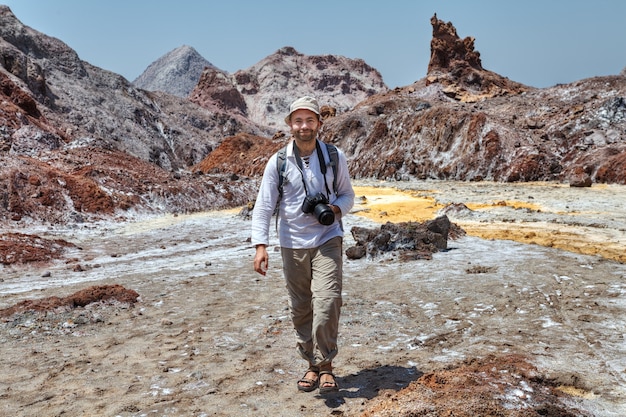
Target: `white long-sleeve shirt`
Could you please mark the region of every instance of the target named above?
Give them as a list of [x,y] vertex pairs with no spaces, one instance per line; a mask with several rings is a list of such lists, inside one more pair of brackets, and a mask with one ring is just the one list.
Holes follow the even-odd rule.
[[[292,141],[287,147],[282,197],[279,208],[279,240],[280,246],[293,249],[308,249],[317,247],[334,237],[343,235],[342,226],[337,215],[334,223],[328,226],[320,224],[314,214],[307,214],[302,211],[302,204],[306,196],[304,180],[309,196],[321,192],[328,197],[330,204],[338,206],[343,216],[353,208],[355,194],[351,184],[345,154],[338,148],[338,165],[335,170],[330,165],[330,158],[325,144],[320,141],[321,148],[327,165],[326,182],[332,195],[328,196],[316,151],[310,156],[308,167],[305,165],[302,172],[298,166],[293,149],[296,144]],[[268,246],[271,221],[279,196],[278,186],[279,176],[277,165],[277,154],[273,154],[265,168],[252,216],[252,230],[251,241],[253,245],[263,244]],[[336,188],[333,192],[333,178],[336,174]]]

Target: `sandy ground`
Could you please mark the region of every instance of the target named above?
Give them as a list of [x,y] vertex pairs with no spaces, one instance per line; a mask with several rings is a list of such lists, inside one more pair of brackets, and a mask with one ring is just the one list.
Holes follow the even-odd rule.
[[[346,230],[355,225],[375,227],[385,221],[423,221],[444,212],[469,233],[429,260],[398,262],[393,254],[375,259],[346,260],[339,356],[335,364],[341,390],[332,396],[298,393],[295,383],[305,369],[295,352],[278,252],[272,254],[267,278],[254,274],[248,238],[249,223],[231,211],[148,219],[134,223],[35,228],[29,232],[68,240],[78,246],[54,264],[1,267],[0,310],[27,299],[67,295],[91,285],[120,284],[141,294],[137,304],[103,303],[45,313],[22,313],[0,320],[0,353],[4,370],[0,376],[0,416],[441,416],[499,415],[522,416],[626,416],[626,264],[626,186],[603,186],[581,189],[555,184],[508,184],[425,182],[396,184],[405,190],[388,188],[388,183],[363,183],[356,189],[359,204],[344,219]],[[354,243],[348,231],[344,247]]]

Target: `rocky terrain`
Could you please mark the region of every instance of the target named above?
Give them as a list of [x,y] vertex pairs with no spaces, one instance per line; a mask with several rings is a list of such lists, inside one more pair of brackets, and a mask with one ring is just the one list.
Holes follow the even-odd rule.
[[[28,230],[45,236],[29,253],[47,248],[52,261],[5,265],[0,286],[0,353],[5,371],[0,376],[0,409],[5,416],[84,415],[113,416],[283,416],[410,417],[414,416],[621,417],[626,413],[626,389],[624,348],[626,275],[625,253],[626,187],[616,185],[573,188],[563,184],[436,181],[406,182],[404,192],[377,181],[376,187],[356,185],[358,200],[354,212],[345,216],[345,248],[359,247],[366,230],[390,231],[389,222],[432,217],[444,212],[468,234],[449,233],[447,241],[435,237],[435,243],[447,249],[430,254],[384,237],[361,259],[346,258],[339,355],[334,363],[341,390],[335,394],[298,393],[295,383],[304,371],[304,363],[295,352],[278,252],[273,234],[268,275],[263,278],[251,269],[254,250],[249,245],[249,221],[234,210],[146,218],[141,221],[35,227]],[[526,243],[515,242],[516,233],[525,237]],[[591,252],[610,245],[615,251]],[[396,246],[391,252],[380,253],[384,246]],[[22,236],[12,236],[12,242],[22,242]]]
[[326,124],[325,138],[338,144],[349,154],[351,172],[357,177],[404,180],[424,178],[479,181],[485,179],[507,182],[549,180],[583,182],[622,183],[626,182],[626,80],[623,76],[599,77],[544,89],[529,88],[483,69],[471,38],[459,39],[452,24],[439,21],[436,16],[431,19],[433,30],[428,76],[412,85],[362,101],[353,111],[342,114]]
[[[479,53],[474,50],[472,38],[459,39],[453,26],[433,17],[432,55],[427,76],[412,85],[374,95],[360,102],[351,111],[337,112],[337,116],[326,120],[323,132],[325,140],[339,145],[348,155],[350,168],[354,177],[406,181],[414,179],[450,179],[464,181],[492,180],[506,182],[529,181],[557,181],[579,186],[589,186],[593,182],[623,184],[626,180],[626,97],[626,78],[622,75],[592,78],[544,89],[530,88],[482,68]],[[250,166],[229,167],[223,172],[250,172]],[[223,146],[235,147],[232,142],[240,140],[236,137],[223,141]],[[267,142],[265,158],[275,149],[268,138]],[[200,166],[216,167],[203,161]]]
[[[0,6],[0,261],[3,287],[9,291],[2,304],[14,299],[10,289],[26,280],[60,280],[81,294],[75,273],[103,285],[115,285],[118,278],[150,303],[132,312],[126,304],[93,304],[47,314],[8,316],[2,335],[3,355],[16,377],[0,380],[0,400],[12,400],[7,413],[86,414],[95,397],[132,397],[133,404],[98,404],[101,415],[138,415],[154,406],[149,395],[162,399],[162,416],[179,408],[190,412],[207,408],[197,393],[214,396],[231,416],[232,407],[247,407],[241,415],[276,414],[272,388],[290,383],[294,371],[267,382],[267,375],[284,375],[270,347],[287,348],[278,281],[265,296],[272,312],[262,316],[263,328],[246,328],[251,320],[259,320],[256,304],[233,310],[229,296],[252,301],[258,293],[237,292],[228,285],[249,280],[249,265],[239,265],[246,240],[238,235],[227,243],[225,228],[198,235],[198,225],[180,228],[145,225],[158,234],[140,232],[137,239],[119,239],[120,226],[147,216],[182,215],[243,206],[253,200],[266,159],[288,140],[282,120],[290,100],[309,93],[326,106],[322,137],[345,150],[353,179],[411,190],[423,181],[459,182],[447,190],[448,203],[469,203],[459,197],[458,190],[470,184],[489,188],[490,201],[483,203],[506,211],[497,232],[509,232],[505,238],[561,248],[554,236],[573,226],[587,252],[563,246],[568,252],[524,248],[464,237],[463,257],[482,256],[477,269],[467,267],[467,258],[455,258],[456,276],[482,274],[479,286],[459,280],[470,300],[462,301],[450,286],[440,304],[446,314],[432,314],[432,304],[405,294],[389,300],[389,294],[399,285],[397,271],[385,272],[397,259],[351,265],[356,277],[382,277],[355,292],[345,337],[354,343],[348,347],[342,382],[351,388],[340,401],[314,404],[281,391],[280,400],[296,405],[301,415],[594,415],[596,393],[604,403],[600,416],[618,416],[623,403],[623,364],[615,359],[624,309],[615,301],[623,294],[623,220],[610,206],[623,207],[623,202],[605,191],[594,197],[602,184],[626,185],[626,73],[540,89],[525,86],[483,68],[473,37],[459,38],[453,25],[433,16],[428,72],[413,84],[389,91],[377,70],[357,58],[304,55],[287,45],[257,64],[231,74],[206,65],[190,93],[156,91],[162,83],[190,86],[182,81],[198,73],[184,72],[192,50],[169,54],[135,83],[85,62],[63,42],[23,25],[7,6]],[[406,328],[419,328],[421,322],[430,323],[406,346],[418,350],[421,370],[407,365],[405,347],[383,354],[389,323],[397,324],[382,306],[390,304]],[[576,193],[548,192],[543,207],[528,204],[518,209],[514,198],[498,201],[507,184],[549,182],[578,190]],[[48,342],[51,334],[68,358],[76,353],[106,364],[101,387],[77,402],[75,393],[62,390],[73,376],[87,377],[102,370],[91,362],[60,359]],[[225,269],[208,273],[226,292],[205,304],[196,294],[217,294],[213,282],[198,283],[192,268],[210,268],[197,254],[210,248],[218,259],[232,260]],[[194,367],[171,356],[199,355],[206,363],[228,363],[223,369],[196,369],[177,380],[178,398],[160,387],[171,375]],[[451,265],[439,258],[425,268],[438,280],[411,283],[416,294],[425,291],[435,300]],[[507,333],[502,344],[490,318],[495,311],[506,311],[507,331],[517,329],[519,317],[532,311],[530,321],[520,324],[520,334]],[[494,307],[482,304],[484,296],[505,278],[489,263],[515,273]],[[221,320],[268,343],[261,350],[232,341],[237,338]],[[186,271],[177,277],[177,285],[159,277],[169,268],[155,252],[176,248],[164,259]],[[467,218],[480,218],[465,205],[448,207],[447,215],[458,223]],[[239,233],[248,226],[221,214],[209,221],[211,226],[226,225]],[[40,369],[39,352],[48,371],[33,391],[28,370]],[[12,343],[33,345],[26,368]],[[156,378],[145,371],[148,364],[163,364],[162,376],[151,383],[140,378]],[[78,347],[64,336],[74,333],[101,348]],[[379,342],[364,358],[358,355],[363,337]],[[119,334],[131,334],[137,350],[124,352]],[[471,234],[494,218],[461,224]],[[530,352],[545,368],[537,371],[519,352]],[[562,385],[582,395],[560,402]],[[120,370],[123,355],[132,354],[133,368]],[[585,366],[602,364],[600,376],[586,374]],[[467,403],[464,394],[469,386],[480,401]],[[590,252],[611,238],[610,252]],[[204,332],[213,342],[208,352],[192,346],[205,344]],[[559,331],[558,347],[548,343],[550,331]],[[577,357],[569,373],[560,358]],[[465,362],[453,362],[449,352],[461,352]],[[431,396],[432,402],[416,402],[415,393]],[[384,219],[391,207],[375,212],[376,220]],[[225,349],[236,357],[235,365],[222,356]],[[27,394],[26,403],[15,402],[16,392]],[[221,245],[236,253],[219,258]],[[447,358],[441,363],[431,357],[434,350]],[[499,387],[494,393],[481,389],[487,383]],[[119,376],[128,381],[122,390],[115,384]],[[571,209],[588,198],[594,205]],[[73,304],[77,298],[66,295],[58,298]],[[472,345],[473,336],[490,341]],[[602,205],[604,220],[594,220]],[[251,387],[248,372],[260,383]],[[161,347],[150,353],[146,343]],[[535,194],[524,187],[524,199]],[[492,358],[487,353],[513,353]],[[161,312],[163,298],[172,297]],[[401,332],[388,337],[409,338]],[[525,305],[514,305],[521,295]]]

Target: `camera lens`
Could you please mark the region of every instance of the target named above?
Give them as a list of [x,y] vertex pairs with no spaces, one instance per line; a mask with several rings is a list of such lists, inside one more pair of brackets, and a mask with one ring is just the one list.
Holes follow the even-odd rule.
[[327,226],[332,224],[335,220],[335,215],[332,209],[329,205],[325,204],[317,204],[314,209],[314,213],[319,223]]

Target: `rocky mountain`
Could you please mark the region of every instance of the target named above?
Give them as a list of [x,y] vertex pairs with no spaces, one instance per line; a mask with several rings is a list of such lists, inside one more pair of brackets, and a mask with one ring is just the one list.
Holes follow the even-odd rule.
[[211,109],[215,106],[225,111],[243,116],[257,124],[276,130],[284,130],[284,115],[293,100],[303,95],[315,94],[319,100],[339,111],[348,111],[367,97],[388,91],[380,73],[362,60],[333,55],[309,56],[299,53],[292,47],[284,47],[247,69],[231,74],[211,64],[191,47],[184,46],[171,51],[154,62],[133,82],[134,86],[151,91],[162,91],[181,97],[186,97],[201,106]]
[[[592,78],[544,89],[532,88],[510,80],[483,68],[479,52],[474,49],[474,38],[460,38],[452,24],[441,21],[435,15],[431,20],[433,34],[428,72],[424,78],[411,85],[371,96],[360,102],[350,111],[338,112],[336,117],[326,120],[322,134],[325,140],[339,145],[347,154],[352,175],[357,178],[373,178],[410,181],[414,179],[487,180],[508,182],[519,181],[560,181],[585,186],[595,182],[626,184],[626,77],[622,75]],[[250,167],[228,165],[207,159],[197,166],[208,171],[250,172]],[[237,137],[228,139],[220,145],[237,149]],[[269,156],[271,146],[261,147],[267,151],[264,160]]]
[[353,177],[409,181],[422,178],[463,180],[526,181],[556,180],[584,186],[596,182],[626,183],[626,77],[622,75],[592,78],[544,89],[531,88],[484,69],[472,37],[460,39],[453,25],[432,17],[433,35],[428,73],[414,84],[389,91],[377,71],[363,61],[330,55],[306,57],[290,47],[283,48],[248,69],[231,74],[206,67],[189,98],[137,88],[121,76],[88,64],[63,42],[23,25],[5,5],[0,8],[0,218],[19,226],[20,222],[73,222],[115,216],[128,217],[140,212],[186,212],[245,204],[254,197],[257,181],[268,156],[286,141],[283,118],[292,99],[303,94],[315,94],[329,110],[322,134],[325,140],[338,144],[347,154]]
[[360,59],[352,59],[335,55],[308,56],[300,53],[292,47],[284,47],[247,69],[238,71],[231,75],[209,68],[205,70],[198,84],[191,94],[190,99],[199,104],[216,101],[224,108],[232,110],[247,117],[256,123],[279,130],[285,129],[284,118],[291,102],[304,95],[315,95],[319,101],[341,112],[349,111],[357,104],[370,96],[388,91],[379,72]]
[[364,100],[352,111],[326,122],[325,139],[337,143],[348,153],[352,173],[355,177],[406,180],[421,178],[480,181],[484,179],[498,181],[562,181],[577,185],[589,185],[593,182],[626,184],[626,76],[597,77],[544,89],[530,88],[484,69],[471,37],[459,38],[453,25],[439,20],[435,15],[431,20],[433,31],[430,60],[426,77],[412,85]]
[[[98,68],[84,61],[61,40],[50,37],[22,24],[6,6],[0,6],[0,80],[2,100],[0,106],[0,216],[1,220],[51,222],[81,221],[114,215],[131,216],[137,211],[184,212],[244,204],[254,193],[255,181],[240,181],[227,172],[217,171],[211,175],[197,175],[202,171],[190,169],[213,151],[225,138],[240,134],[256,137],[271,137],[276,133],[274,128],[255,124],[247,115],[222,106],[223,100],[204,100],[201,106],[187,99],[162,92],[151,92],[134,86],[121,76]],[[184,47],[169,57],[177,62],[194,54]],[[240,155],[230,155],[229,161],[239,161]],[[343,88],[351,89],[349,81]]]
[[150,91],[158,91],[168,93],[180,97],[187,97],[197,84],[205,68],[209,68],[218,71],[220,70],[203,57],[192,47],[187,45],[183,45],[169,52],[150,64],[144,72],[132,82],[135,87]]
[[0,6],[0,171],[0,219],[66,222],[72,219],[85,219],[120,212],[127,214],[133,208],[145,210],[184,211],[243,203],[249,198],[244,185],[225,181],[221,178],[199,178],[190,174],[187,168],[203,160],[224,138],[243,132],[267,136],[269,131],[240,116],[224,112],[217,108],[203,108],[185,99],[162,93],[152,93],[134,87],[123,77],[93,66],[79,58],[77,54],[60,40],[50,37],[22,24],[6,6]]

